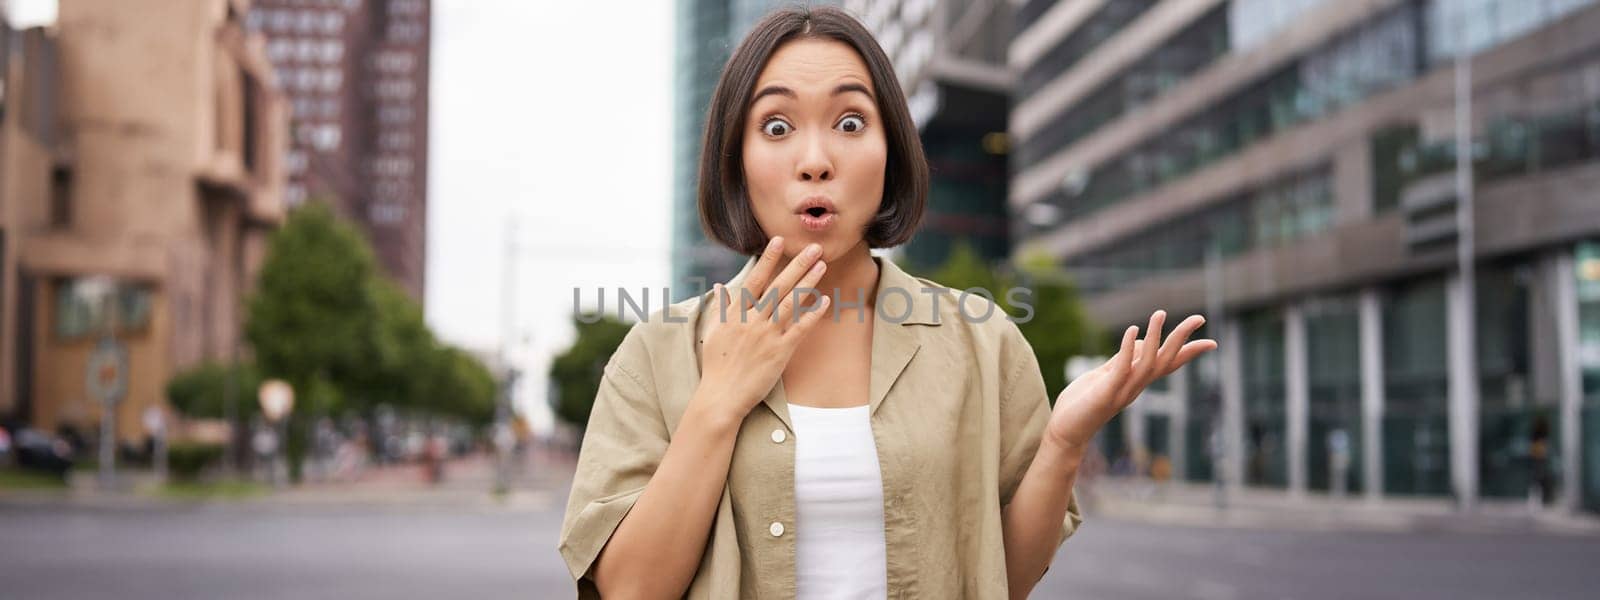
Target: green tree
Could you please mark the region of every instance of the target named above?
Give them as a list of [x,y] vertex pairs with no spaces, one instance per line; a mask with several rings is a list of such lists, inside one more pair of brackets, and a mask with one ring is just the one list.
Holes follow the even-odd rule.
[[375,301],[376,315],[375,338],[371,344],[372,360],[364,377],[357,384],[367,407],[384,401],[399,407],[422,410],[429,406],[429,378],[433,376],[433,364],[439,343],[425,322],[421,308],[399,287],[386,279],[375,278],[370,284]]
[[[285,378],[303,398],[314,383],[355,391],[372,378],[373,360],[379,358],[377,328],[377,295],[371,281],[376,275],[376,264],[368,244],[358,231],[339,220],[323,202],[311,202],[293,211],[284,226],[274,234],[253,295],[249,302],[245,332],[263,376]],[[297,407],[334,410],[336,406],[307,406],[297,401]],[[300,400],[333,399],[327,393]]]
[[[957,242],[946,262],[933,271],[929,278],[942,285],[958,290],[979,287],[991,292],[1000,308],[1021,321],[1016,324],[1035,351],[1052,402],[1066,386],[1064,367],[1068,358],[1075,355],[1091,355],[1103,352],[1103,336],[1087,318],[1075,286],[1062,272],[1049,255],[1035,252],[1021,257],[1015,269],[997,269],[987,264],[970,243]],[[1026,288],[1031,294],[1018,296],[1017,300],[1032,307],[1032,313],[1011,302],[1006,292],[1012,288]]]
[[583,430],[586,426],[604,368],[632,326],[608,316],[603,316],[591,324],[574,318],[577,335],[571,347],[553,360],[549,375],[556,388],[556,394],[551,400],[555,416]]
[[1032,289],[1031,301],[1034,311],[1031,319],[1018,323],[1018,328],[1029,341],[1041,366],[1042,373],[1053,405],[1055,397],[1066,387],[1065,364],[1074,355],[1100,355],[1106,352],[1105,335],[1089,319],[1083,307],[1075,284],[1062,273],[1052,257],[1046,254],[1031,254],[1019,258],[1019,270],[1010,285]]
[[341,411],[347,398],[370,399],[371,388],[387,358],[380,333],[376,261],[365,238],[353,227],[339,220],[325,202],[310,202],[292,212],[284,226],[274,233],[248,305],[245,332],[262,376],[286,380],[296,392],[295,410],[290,417],[286,446],[293,476],[297,477],[313,417]]
[[428,370],[429,374],[427,387],[430,393],[424,405],[426,411],[434,414],[453,417],[475,425],[485,425],[491,422],[495,415],[498,384],[490,371],[472,355],[460,349],[442,344],[431,351]]
[[[493,375],[470,354],[441,343],[427,326],[420,306],[394,283],[381,274],[367,240],[355,228],[339,220],[324,202],[312,202],[292,212],[285,226],[274,234],[253,295],[249,300],[245,334],[253,349],[259,376],[284,379],[294,388],[297,398],[286,445],[296,474],[313,417],[349,411],[364,411],[388,403],[418,414],[459,419],[479,425],[493,418],[496,387]],[[177,391],[184,394],[201,383],[178,382]],[[252,383],[246,397],[254,396]]]
[[174,376],[166,386],[167,397],[175,410],[186,416],[194,418],[227,418],[225,402],[230,379],[236,378],[236,407],[238,416],[244,420],[259,412],[259,404],[256,400],[255,393],[261,381],[261,377],[253,365],[247,363],[232,365],[211,362],[201,364]]

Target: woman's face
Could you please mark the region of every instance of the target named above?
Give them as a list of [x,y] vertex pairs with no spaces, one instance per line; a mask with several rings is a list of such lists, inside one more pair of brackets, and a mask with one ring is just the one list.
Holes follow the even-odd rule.
[[882,203],[887,152],[886,140],[877,109],[876,94],[865,62],[849,45],[833,40],[805,39],[785,43],[776,50],[758,77],[743,135],[743,169],[753,211],[765,235],[785,237],[785,254],[792,256],[809,243],[820,243],[825,260],[839,257],[863,241],[866,228]]

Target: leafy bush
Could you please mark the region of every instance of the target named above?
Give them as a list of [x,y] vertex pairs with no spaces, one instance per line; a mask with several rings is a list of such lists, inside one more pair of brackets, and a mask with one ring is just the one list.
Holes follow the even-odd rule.
[[175,479],[182,481],[195,481],[208,468],[219,461],[224,456],[224,448],[221,444],[193,442],[179,442],[171,445],[168,450],[168,459],[169,471]]

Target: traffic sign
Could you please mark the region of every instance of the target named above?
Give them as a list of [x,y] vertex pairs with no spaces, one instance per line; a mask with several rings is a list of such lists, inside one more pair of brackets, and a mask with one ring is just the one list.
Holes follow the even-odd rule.
[[112,405],[120,401],[126,392],[129,366],[127,350],[123,344],[109,336],[101,339],[90,353],[86,368],[86,389],[90,397],[103,404]]

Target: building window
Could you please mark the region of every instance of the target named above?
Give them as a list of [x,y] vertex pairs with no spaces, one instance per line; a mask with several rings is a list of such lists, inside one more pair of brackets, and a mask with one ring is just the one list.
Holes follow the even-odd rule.
[[301,33],[305,34],[314,33],[318,22],[317,16],[313,11],[307,10],[300,10],[296,12],[296,30]]
[[120,335],[140,333],[148,329],[151,314],[152,288],[147,284],[116,282],[101,278],[59,279],[54,286],[55,302],[54,327],[57,339],[70,340],[99,335],[114,326],[116,333]]
[[1283,487],[1287,484],[1287,445],[1285,412],[1286,404],[1286,377],[1284,322],[1281,314],[1270,310],[1262,310],[1243,315],[1240,322],[1242,375],[1244,391],[1244,416],[1246,429],[1245,452],[1247,461],[1245,482],[1252,485]]
[[280,32],[286,31],[292,27],[294,22],[294,17],[288,10],[275,10],[270,12],[271,28]]
[[402,123],[410,123],[414,116],[414,112],[410,106],[389,106],[380,108],[378,116],[381,123],[391,124]]
[[423,36],[424,31],[423,27],[420,23],[410,22],[391,22],[388,27],[387,38],[392,41],[399,42],[411,42],[420,40]]
[[369,217],[374,223],[381,224],[391,224],[398,223],[404,220],[406,212],[406,208],[404,205],[395,203],[375,203],[370,206],[369,213]]
[[402,156],[396,157],[384,157],[374,161],[373,170],[376,175],[390,177],[402,177],[411,175],[413,166],[411,158]]
[[340,33],[344,26],[344,15],[335,11],[330,11],[323,14],[321,25],[323,34],[334,35]]
[[392,131],[381,134],[379,138],[379,145],[381,150],[405,150],[410,148],[412,144],[412,136],[410,132],[398,131]]
[[286,154],[285,161],[285,165],[288,171],[292,174],[297,174],[304,171],[308,165],[308,160],[306,155],[303,151],[297,150],[291,150]]
[[320,90],[324,92],[332,92],[337,91],[342,84],[343,79],[342,72],[336,68],[329,68],[320,70],[319,76]]
[[1386,405],[1383,417],[1384,477],[1387,492],[1395,494],[1443,495],[1449,492],[1447,413],[1448,379],[1445,281],[1442,277],[1413,278],[1386,291],[1382,311],[1382,348]]
[[336,125],[328,124],[315,126],[311,134],[312,138],[312,144],[315,149],[322,151],[328,151],[338,147],[341,140],[341,131]]
[[412,81],[405,79],[388,79],[382,80],[375,84],[375,94],[380,98],[405,100],[413,96],[415,89],[415,85]]
[[292,46],[293,42],[290,40],[277,39],[268,43],[266,49],[267,55],[270,61],[276,64],[284,61],[289,58],[293,50]]
[[422,0],[393,0],[389,3],[390,13],[398,15],[404,15],[419,16],[423,13],[424,7]]
[[409,196],[410,186],[402,180],[380,180],[374,184],[375,196],[381,200],[386,201],[399,201],[403,200]]
[[73,178],[71,170],[64,167],[56,167],[52,172],[50,195],[50,225],[55,228],[66,228],[71,226],[73,212],[72,207]]
[[338,62],[342,59],[344,51],[343,43],[339,40],[329,40],[322,43],[320,50],[319,57],[322,62],[326,64]]
[[414,69],[415,59],[411,53],[402,51],[386,51],[378,54],[375,58],[375,64],[380,71],[399,73],[408,73]]

